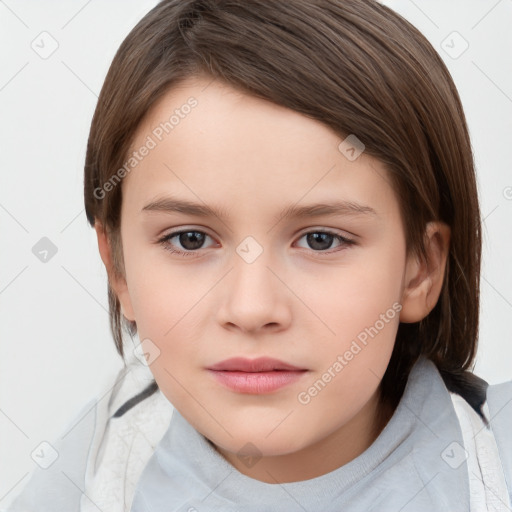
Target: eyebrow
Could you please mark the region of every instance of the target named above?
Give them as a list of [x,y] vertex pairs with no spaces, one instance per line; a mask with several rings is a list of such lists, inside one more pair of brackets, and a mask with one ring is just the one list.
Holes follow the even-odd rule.
[[[328,203],[322,203],[300,206],[293,204],[287,207],[278,215],[273,220],[278,221],[293,218],[304,218],[326,216],[360,216],[367,215],[379,217],[377,213],[372,207],[351,201],[336,201]],[[222,220],[227,220],[229,214],[225,209],[173,198],[167,197],[152,201],[143,207],[141,211],[173,213],[175,212],[200,217],[216,217]]]

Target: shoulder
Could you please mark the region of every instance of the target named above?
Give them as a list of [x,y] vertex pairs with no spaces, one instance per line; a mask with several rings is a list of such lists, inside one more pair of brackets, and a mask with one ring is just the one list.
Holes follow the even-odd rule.
[[120,401],[121,405],[110,410],[104,434],[95,438],[91,446],[91,450],[85,476],[85,493],[88,499],[83,499],[83,512],[95,511],[99,509],[111,512],[124,512],[126,504],[131,504],[137,483],[146,465],[169,426],[174,408],[161,392],[154,382],[145,383],[138,391],[133,390],[129,399]]
[[509,434],[512,430],[512,380],[499,384],[489,385],[487,392],[487,403],[489,420],[493,431],[498,436],[502,436],[506,433],[506,441],[508,441],[508,451],[512,454],[512,439]]
[[[507,416],[510,420],[512,417],[512,380],[510,380],[499,384],[489,385],[487,395],[488,401],[493,404],[494,407],[498,406],[502,409],[504,417]],[[498,414],[498,411],[495,412]]]
[[489,413],[489,419],[492,429],[498,435],[507,432],[506,437],[509,443],[508,448],[512,457],[512,439],[509,434],[512,430],[512,380],[502,383],[493,385],[489,385],[487,392],[487,402]]
[[511,434],[512,430],[512,380],[503,383],[489,386],[487,393],[487,399],[488,415],[492,431],[496,440],[499,455],[504,471],[507,484],[512,502],[512,438]]
[[[45,469],[37,467],[33,470],[27,483],[20,494],[7,510],[11,512],[45,511],[65,510],[69,512],[87,510],[92,498],[96,504],[104,499],[121,498],[120,503],[124,501],[118,494],[129,493],[168,425],[173,408],[158,389],[148,368],[136,362],[132,362],[111,377],[104,394],[88,402],[58,438],[50,445],[58,455],[57,459]],[[116,510],[105,506],[104,510]]]
[[45,444],[41,449],[41,464],[34,467],[23,489],[8,509],[8,512],[24,512],[35,511],[42,512],[60,510],[65,510],[71,512],[78,511],[86,466],[89,449],[94,432],[96,421],[96,401],[92,400],[85,405],[77,416],[68,425],[57,439]]

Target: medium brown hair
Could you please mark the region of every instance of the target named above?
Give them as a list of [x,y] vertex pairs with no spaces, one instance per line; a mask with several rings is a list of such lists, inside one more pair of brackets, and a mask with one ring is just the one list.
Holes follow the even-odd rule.
[[[164,0],[149,12],[128,35],[117,52],[106,77],[91,126],[85,164],[85,210],[91,226],[98,220],[106,229],[112,246],[115,271],[124,275],[120,234],[121,188],[120,184],[99,198],[97,193],[123,165],[137,128],[152,105],[181,80],[205,74],[245,93],[279,104],[325,124],[342,137],[353,134],[365,144],[365,153],[385,164],[400,205],[408,253],[426,258],[424,233],[427,221],[442,221],[451,228],[450,247],[442,290],[437,304],[427,317],[415,324],[400,323],[391,360],[381,385],[382,394],[397,404],[412,366],[422,353],[445,374],[457,375],[471,367],[476,353],[478,332],[481,243],[480,215],[472,149],[462,105],[448,69],[426,38],[410,23],[390,9],[372,0]],[[121,319],[119,300],[108,285],[111,327],[118,353],[123,356],[123,324],[133,336],[136,325]]]

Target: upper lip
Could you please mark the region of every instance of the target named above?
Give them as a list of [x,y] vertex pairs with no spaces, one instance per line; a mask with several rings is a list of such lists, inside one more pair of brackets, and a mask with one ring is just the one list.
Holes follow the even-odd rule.
[[255,359],[250,359],[239,357],[235,357],[220,362],[207,368],[211,370],[224,371],[260,372],[263,372],[277,370],[305,370],[300,368],[276,359],[267,357],[262,357]]

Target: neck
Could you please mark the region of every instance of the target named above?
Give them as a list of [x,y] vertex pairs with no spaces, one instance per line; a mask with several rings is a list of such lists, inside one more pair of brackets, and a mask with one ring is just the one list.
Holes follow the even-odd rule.
[[241,473],[251,478],[271,484],[296,482],[315,478],[333,471],[346,464],[364,452],[377,438],[393,414],[394,408],[390,403],[380,400],[380,387],[375,394],[351,420],[341,426],[325,438],[296,452],[275,456],[264,456],[253,466],[249,468],[242,463],[236,453],[229,452],[217,446],[213,445],[217,452]]

